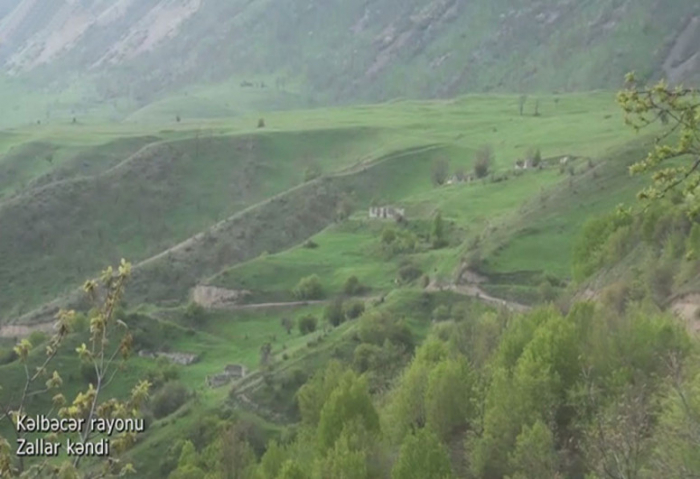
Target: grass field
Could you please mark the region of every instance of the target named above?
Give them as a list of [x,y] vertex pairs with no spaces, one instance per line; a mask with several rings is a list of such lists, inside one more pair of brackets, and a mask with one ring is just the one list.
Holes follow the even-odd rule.
[[[259,368],[261,346],[270,342],[279,377],[296,368],[310,373],[339,351],[353,353],[357,321],[329,330],[321,323],[318,331],[304,337],[295,329],[287,335],[280,319],[312,314],[321,319],[324,306],[206,312],[199,324],[184,324],[183,312],[193,286],[200,284],[253,291],[247,302],[283,302],[295,299],[291,292],[302,277],[317,274],[328,300],[342,293],[346,279],[355,275],[365,287],[368,308],[384,308],[405,321],[418,342],[427,334],[436,305],[466,302],[475,309],[487,307],[451,292],[425,294],[417,278],[398,285],[396,281],[408,263],[438,282],[452,281],[463,259],[477,248],[482,257],[480,272],[488,276],[484,289],[492,295],[529,303],[537,299],[537,283],[546,274],[565,284],[569,277],[571,245],[585,219],[631,199],[644,179],[629,180],[627,165],[641,156],[646,145],[621,123],[612,95],[603,92],[542,97],[539,116],[519,115],[517,95],[468,96],[449,101],[399,101],[386,104],[265,114],[266,128],[255,128],[258,116],[158,122],[157,117],[174,109],[143,111],[142,123],[32,125],[0,135],[0,225],[0,281],[5,285],[0,300],[0,321],[7,322],[75,288],[106,265],[124,257],[135,263],[127,303],[142,314],[141,338],[150,338],[147,348],[199,354],[200,362],[178,368],[180,381],[198,392],[181,410],[157,422],[132,453],[151,475],[175,438],[185,435],[198,421],[227,402],[229,387],[209,390],[204,380],[232,363],[245,365],[253,372],[244,385],[263,409],[288,408],[291,398],[266,397]],[[450,175],[460,168],[471,172],[476,151],[486,143],[494,148],[493,175],[470,182],[436,186],[430,178],[434,163],[447,159]],[[413,251],[388,253],[381,240],[386,229],[404,230],[416,239]],[[125,388],[157,366],[150,359],[135,357],[114,387]],[[407,223],[368,219],[367,208],[372,204],[405,207]],[[545,167],[515,174],[513,164],[531,148],[541,149]],[[434,250],[429,234],[437,211],[445,221],[446,245]],[[3,385],[21,383],[23,373],[16,362],[0,367]],[[80,337],[74,337],[59,366],[79,371],[71,352]],[[69,395],[84,385],[84,379],[77,372],[65,381]],[[268,433],[280,429],[261,413],[255,415]],[[559,157],[572,156],[573,175],[559,167]],[[349,219],[337,220],[338,207],[350,204]],[[320,177],[309,178],[308,169],[316,169]]]

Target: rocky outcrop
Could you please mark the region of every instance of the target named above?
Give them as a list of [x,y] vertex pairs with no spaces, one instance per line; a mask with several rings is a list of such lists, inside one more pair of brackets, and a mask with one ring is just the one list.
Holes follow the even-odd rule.
[[235,304],[239,303],[247,296],[251,294],[250,291],[244,290],[231,290],[223,288],[208,286],[198,286],[193,289],[192,296],[194,302],[206,308],[214,308],[234,303]]

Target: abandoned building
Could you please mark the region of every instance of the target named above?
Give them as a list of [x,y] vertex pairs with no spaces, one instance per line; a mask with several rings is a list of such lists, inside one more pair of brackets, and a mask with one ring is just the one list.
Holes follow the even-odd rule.
[[176,364],[185,365],[189,365],[194,363],[199,360],[199,356],[195,354],[173,352],[175,353],[159,352],[153,352],[145,350],[140,350],[138,354],[141,357],[149,358],[154,359],[159,357],[163,357],[167,359],[171,362]]
[[212,388],[217,388],[225,385],[234,380],[240,379],[245,377],[247,373],[245,366],[238,364],[230,364],[224,367],[224,372],[208,376],[206,379],[208,386]]
[[369,207],[369,218],[376,219],[401,219],[405,218],[405,210],[402,208],[398,208],[390,206],[384,206],[380,207]]

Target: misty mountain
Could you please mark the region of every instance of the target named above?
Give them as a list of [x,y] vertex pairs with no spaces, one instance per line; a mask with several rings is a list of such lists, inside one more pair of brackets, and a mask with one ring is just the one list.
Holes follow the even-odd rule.
[[4,0],[0,2],[0,61],[4,73],[59,90],[78,80],[92,84],[102,99],[129,97],[143,104],[188,85],[234,80],[240,83],[292,90],[310,104],[381,100],[398,97],[447,97],[466,92],[582,90],[618,87],[625,72],[635,70],[645,78],[667,77],[674,81],[695,81],[700,75],[700,5],[690,0],[540,0],[276,0]]

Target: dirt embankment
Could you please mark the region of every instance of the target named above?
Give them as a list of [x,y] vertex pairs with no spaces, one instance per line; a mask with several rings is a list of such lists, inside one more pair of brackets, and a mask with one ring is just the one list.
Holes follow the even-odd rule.
[[690,331],[696,333],[700,333],[700,293],[688,293],[690,294],[683,295],[673,300],[670,305],[670,310],[679,317],[685,321]]
[[37,331],[48,333],[53,332],[55,321],[41,323],[30,325],[23,325],[13,324],[0,326],[0,338],[21,338],[29,336],[32,332]]
[[251,294],[249,291],[243,290],[231,290],[217,287],[200,285],[194,288],[192,294],[192,298],[194,302],[206,308],[215,308],[239,303],[247,296]]

